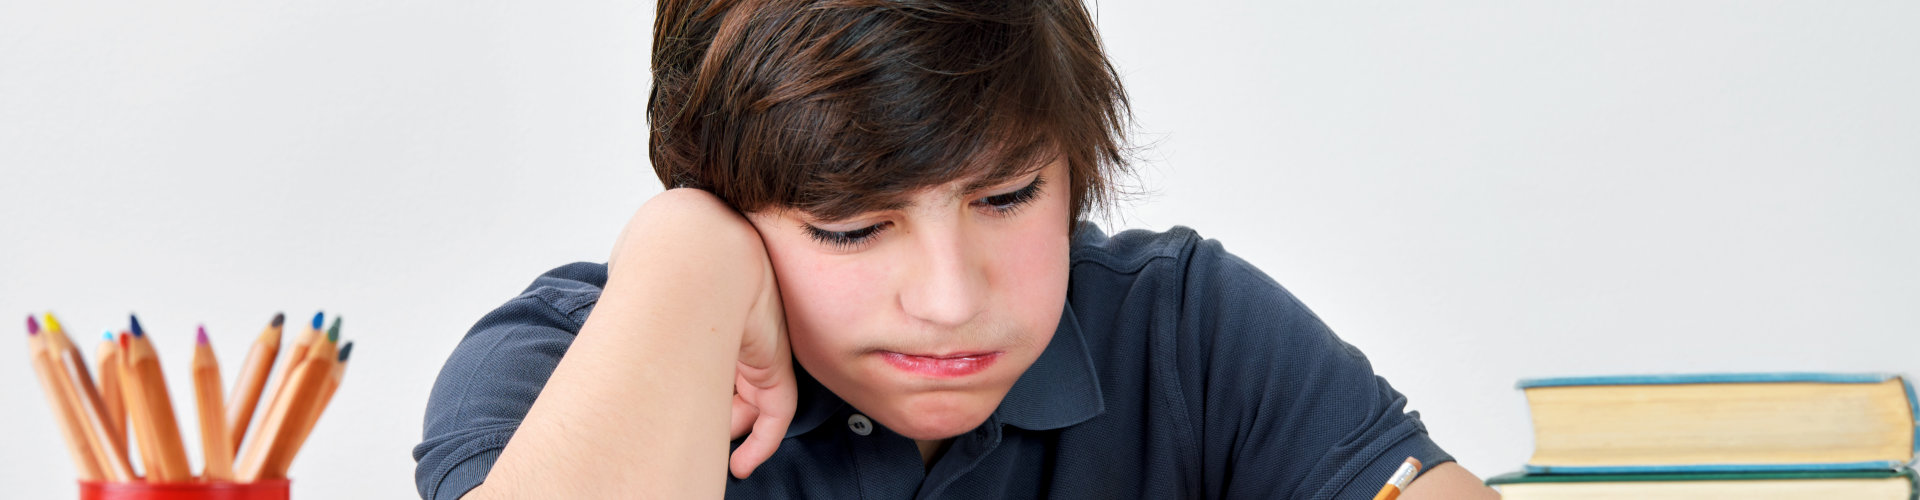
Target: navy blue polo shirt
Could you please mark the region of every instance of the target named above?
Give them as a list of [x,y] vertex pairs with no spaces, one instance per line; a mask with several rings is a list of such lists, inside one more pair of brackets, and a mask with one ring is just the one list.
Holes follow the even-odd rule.
[[[1368,499],[1409,455],[1432,467],[1453,460],[1429,438],[1416,412],[1405,411],[1407,399],[1374,373],[1364,355],[1340,339],[1296,298],[1256,268],[1183,227],[1160,233],[1135,230],[1108,236],[1084,223],[1073,239],[1068,303],[1052,341],[982,426],[957,437],[931,467],[925,466],[913,441],[873,422],[798,368],[800,408],[777,452],[744,481],[716,469],[715,480],[726,477],[728,498],[906,499],[911,498],[1229,498]],[[456,348],[437,379],[426,410],[424,440],[414,450],[417,488],[424,499],[455,499],[482,482],[593,308],[607,277],[604,264],[575,263],[549,271],[518,296],[480,320]]]

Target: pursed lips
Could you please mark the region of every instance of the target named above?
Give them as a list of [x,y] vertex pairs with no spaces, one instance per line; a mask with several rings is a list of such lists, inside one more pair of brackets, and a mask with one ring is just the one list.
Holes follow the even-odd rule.
[[919,375],[945,378],[965,376],[982,371],[993,363],[1001,355],[1000,351],[951,352],[943,354],[918,355],[887,351],[881,351],[880,356],[897,369]]

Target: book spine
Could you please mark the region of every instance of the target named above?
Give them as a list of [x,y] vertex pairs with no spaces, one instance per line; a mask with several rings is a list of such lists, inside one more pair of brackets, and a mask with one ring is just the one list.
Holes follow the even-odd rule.
[[1516,388],[1612,385],[1664,385],[1730,383],[1878,383],[1897,378],[1904,380],[1900,375],[1885,373],[1774,372],[1758,372],[1754,373],[1723,373],[1618,375],[1523,379],[1516,384]]
[[1912,441],[1914,455],[1920,455],[1920,399],[1916,399],[1916,395],[1914,386],[1911,381],[1905,377],[1898,377],[1901,381],[1906,393],[1907,400],[1909,404],[1910,415],[1915,421],[1914,432],[1910,437]]
[[1868,461],[1862,462],[1828,463],[1765,464],[1709,464],[1687,465],[1633,465],[1611,466],[1558,466],[1529,464],[1524,467],[1527,474],[1650,474],[1675,473],[1781,472],[1895,470],[1904,468],[1908,462],[1898,461]]

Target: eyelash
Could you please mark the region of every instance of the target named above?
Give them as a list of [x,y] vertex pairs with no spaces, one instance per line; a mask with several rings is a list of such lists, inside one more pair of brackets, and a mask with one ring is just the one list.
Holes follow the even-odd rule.
[[[883,222],[851,231],[826,231],[810,225],[802,225],[811,238],[817,242],[845,250],[855,248],[871,241],[873,237],[892,225],[892,222]],[[1036,177],[1034,181],[1024,188],[1008,193],[986,197],[976,201],[996,215],[1007,217],[1014,215],[1037,197],[1045,182],[1044,178]]]

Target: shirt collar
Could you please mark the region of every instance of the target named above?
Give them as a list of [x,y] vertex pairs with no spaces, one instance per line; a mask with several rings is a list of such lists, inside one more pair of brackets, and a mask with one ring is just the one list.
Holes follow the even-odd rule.
[[[1071,306],[1063,308],[1059,325],[1045,350],[1012,387],[994,413],[999,422],[1028,430],[1048,430],[1066,427],[1088,420],[1104,411],[1104,403],[1095,368]],[[846,403],[808,374],[799,364],[794,365],[798,386],[799,406],[785,436],[792,437],[812,431],[839,411]]]
[[846,403],[812,377],[796,360],[793,366],[797,382],[798,406],[794,418],[789,425],[785,437],[790,438],[812,431],[840,410]]
[[1077,424],[1104,412],[1104,402],[1096,371],[1072,308],[1068,305],[1062,312],[1059,326],[1047,347],[1036,361],[1015,383],[994,414],[1000,422],[1027,430],[1052,430]]

